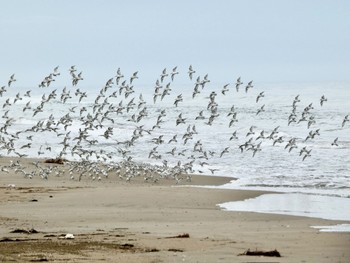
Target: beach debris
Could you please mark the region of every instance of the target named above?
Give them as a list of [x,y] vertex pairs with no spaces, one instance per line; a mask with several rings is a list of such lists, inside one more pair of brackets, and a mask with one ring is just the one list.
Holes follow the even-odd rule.
[[43,257],[44,258],[40,257],[36,259],[32,259],[31,262],[48,262],[49,260],[47,258]]
[[49,159],[45,160],[45,163],[49,163],[60,164],[65,164],[63,163],[67,161],[68,160],[61,158],[55,158],[53,159]]
[[134,247],[134,245],[129,243],[126,243],[118,245],[119,248],[122,249],[130,249]]
[[28,230],[24,229],[18,229],[20,228],[16,229],[10,232],[11,233],[18,233],[31,234],[35,234],[40,232],[38,231],[33,228]]
[[7,237],[3,237],[5,238],[0,239],[0,243],[5,242],[13,242],[17,240],[15,240]]
[[280,253],[275,249],[276,250],[268,251],[264,251],[258,250],[252,251],[249,249],[242,253],[238,255],[240,256],[244,256],[242,255],[249,256],[259,256],[276,257],[281,257]]
[[74,239],[75,238],[73,234],[69,233],[68,232],[65,236],[65,239]]
[[37,239],[21,239],[17,238],[13,239],[11,238],[5,237],[1,239],[0,238],[0,243],[7,242],[16,242],[29,241],[33,241]]
[[60,239],[74,239],[75,237],[73,234],[69,233],[65,234],[67,235],[63,235],[58,238]]
[[191,236],[187,233],[182,233],[184,234],[180,234],[175,236],[165,237],[168,238],[188,238]]
[[148,253],[155,252],[159,252],[160,250],[156,248],[149,248],[144,250],[146,251],[144,252]]
[[168,251],[173,252],[183,252],[185,251],[181,249],[171,248],[169,249],[168,250]]
[[12,189],[16,188],[16,185],[14,184],[9,184],[8,183],[7,188]]

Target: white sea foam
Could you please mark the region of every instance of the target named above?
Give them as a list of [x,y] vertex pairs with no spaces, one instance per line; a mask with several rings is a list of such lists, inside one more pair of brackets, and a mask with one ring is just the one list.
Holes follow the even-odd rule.
[[[285,193],[283,194],[265,194],[255,198],[234,202],[227,202],[219,205],[219,207],[229,211],[237,211],[254,212],[276,214],[283,214],[297,216],[312,217],[326,219],[330,220],[349,221],[349,216],[350,198],[343,198],[310,194],[291,193],[289,194]],[[350,224],[338,224],[340,225],[328,226],[324,226],[314,227],[322,230],[320,231],[326,231],[330,232],[335,231],[350,232]]]
[[319,226],[312,226],[313,228],[320,229],[320,232],[350,232],[350,224],[337,224],[337,225]]

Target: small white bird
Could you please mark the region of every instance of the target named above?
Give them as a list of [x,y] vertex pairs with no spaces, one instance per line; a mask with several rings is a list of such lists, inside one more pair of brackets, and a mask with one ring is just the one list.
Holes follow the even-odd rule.
[[195,69],[194,71],[191,64],[189,67],[189,69],[188,73],[191,80],[192,80],[192,77],[194,73],[196,73]]
[[130,83],[131,85],[134,79],[138,79],[138,75],[137,77],[138,71],[137,71],[135,72],[134,72],[130,79]]
[[259,108],[256,114],[257,115],[261,113],[261,112],[265,112],[265,108],[264,110],[265,104],[260,107],[262,108]]
[[337,141],[338,143],[338,137],[335,139],[334,140],[331,144],[333,146],[338,146]]
[[177,67],[178,66],[174,67],[171,73],[170,72],[172,81],[174,80],[174,76],[180,73],[177,71]]
[[265,97],[264,92],[265,91],[261,92],[260,92],[256,99],[256,104],[258,102],[260,98]]
[[227,147],[221,152],[220,157],[221,158],[224,154],[229,152],[229,147]]
[[161,75],[160,76],[161,82],[163,82],[164,78],[168,76],[168,74],[166,72],[166,68],[164,68]]
[[348,120],[349,115],[346,115],[343,120],[342,125],[342,127],[344,127],[347,121],[348,122],[349,122],[349,118]]
[[182,117],[182,113],[180,113],[176,121],[176,126],[180,124],[185,124],[185,121],[186,119]]
[[53,76],[57,76],[61,74],[58,72],[58,70],[59,66],[58,66],[54,68],[54,72],[53,73],[52,72]]
[[320,100],[320,105],[323,106],[323,103],[327,101],[327,97],[326,99],[324,95],[323,94]]
[[239,92],[239,89],[240,85],[244,84],[243,83],[242,81],[241,83],[241,77],[239,77],[236,81],[236,85],[235,83],[236,87],[236,91]]
[[8,82],[8,87],[10,87],[13,81],[14,83],[16,81],[15,76],[15,74],[12,74]]

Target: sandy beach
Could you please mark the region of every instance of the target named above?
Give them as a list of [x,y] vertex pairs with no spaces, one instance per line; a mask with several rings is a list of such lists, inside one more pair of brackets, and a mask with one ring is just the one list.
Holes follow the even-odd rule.
[[[128,182],[114,175],[100,181],[87,179],[80,181],[70,179],[68,175],[50,176],[47,181],[37,176],[29,179],[9,168],[1,170],[0,201],[0,262],[98,262],[102,261],[107,262],[350,262],[350,233],[323,233],[309,226],[334,224],[343,222],[301,217],[253,213],[221,211],[216,204],[259,196],[265,192],[236,190],[225,190],[191,187],[185,185],[221,185],[228,182],[233,178],[193,175],[191,183],[185,180],[177,184],[172,180],[161,180],[157,182],[146,182],[142,177]],[[249,249],[265,251],[277,250],[282,257],[268,257],[240,255]],[[0,158],[1,167],[8,167],[11,158]],[[34,160],[21,158],[21,163],[28,164]],[[43,166],[43,160],[39,160]]]

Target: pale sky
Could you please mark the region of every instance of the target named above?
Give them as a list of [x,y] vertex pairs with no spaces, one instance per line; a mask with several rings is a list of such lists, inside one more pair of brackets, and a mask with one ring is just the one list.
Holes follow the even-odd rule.
[[250,0],[246,1],[226,0],[209,1],[189,0],[166,1],[146,0],[117,1],[113,0],[34,0],[0,0],[0,34],[1,38],[0,51],[0,86],[5,85],[10,75],[16,73],[18,85],[37,85],[57,64],[68,77],[68,68],[73,65],[83,72],[86,81],[93,85],[103,84],[108,78],[114,76],[119,66],[126,76],[138,70],[141,82],[154,83],[165,66],[168,70],[177,65],[180,73],[185,75],[191,63],[200,75],[208,73],[211,78],[217,81],[235,81],[238,76],[259,82],[332,81],[350,81],[350,0]]

